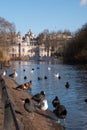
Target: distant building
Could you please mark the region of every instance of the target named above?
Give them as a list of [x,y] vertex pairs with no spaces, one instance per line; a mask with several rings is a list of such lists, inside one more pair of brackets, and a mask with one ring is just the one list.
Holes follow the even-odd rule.
[[[63,34],[64,33],[54,34],[50,34],[50,38],[49,36],[50,42],[55,42],[56,38],[57,39],[57,43],[53,51],[51,47],[49,47],[49,51],[47,53],[47,51],[44,44],[38,45],[38,40],[36,35],[31,32],[31,30],[28,30],[30,31],[26,33],[25,36],[22,36],[21,32],[18,32],[16,35],[14,44],[11,45],[10,43],[10,46],[6,46],[5,49],[6,54],[12,59],[28,59],[34,57],[38,58],[38,57],[42,58],[40,57],[49,56],[49,58],[52,54],[53,53],[57,52],[62,53],[63,51],[63,47],[67,42],[67,41],[71,39],[72,37],[71,35]],[[45,36],[43,40],[47,39],[46,38]]]
[[21,32],[18,32],[16,35],[16,43],[11,45],[10,45],[9,49],[7,46],[7,52],[11,59],[23,58],[27,57],[27,58],[35,56],[36,55],[35,51],[36,53],[35,49],[36,50],[38,44],[37,41],[37,37],[30,31],[26,34],[24,35],[26,36],[22,36]]

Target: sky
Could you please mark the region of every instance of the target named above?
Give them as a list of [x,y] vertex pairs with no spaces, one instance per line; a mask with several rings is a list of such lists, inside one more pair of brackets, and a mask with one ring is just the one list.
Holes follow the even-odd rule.
[[31,28],[31,31],[36,35],[38,35],[46,29],[50,30],[49,31],[49,32],[54,31],[60,31],[68,30],[72,32],[74,32],[78,30],[80,28],[86,23],[87,23],[87,0],[0,0],[0,16],[11,23],[14,23],[16,28],[16,34],[19,30],[24,36]]

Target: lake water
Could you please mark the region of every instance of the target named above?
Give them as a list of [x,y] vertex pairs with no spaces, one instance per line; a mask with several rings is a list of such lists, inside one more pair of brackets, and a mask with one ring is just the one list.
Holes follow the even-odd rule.
[[[35,94],[43,90],[45,91],[47,100],[48,100],[50,110],[53,110],[52,103],[53,98],[56,96],[58,96],[60,100],[61,104],[65,105],[66,108],[68,112],[67,114],[65,128],[66,126],[66,130],[87,130],[87,104],[84,100],[86,97],[87,99],[87,66],[81,65],[79,66],[78,64],[77,66],[73,65],[69,65],[63,64],[60,62],[50,63],[52,62],[38,62],[40,63],[25,61],[21,61],[20,63],[16,61],[11,63],[14,69],[15,67],[18,74],[18,77],[15,79],[19,84],[32,80],[32,94]],[[60,80],[54,76],[56,73],[60,73],[61,77],[61,79]],[[70,87],[68,88],[69,89],[65,88],[65,83],[68,81],[70,83]],[[42,77],[42,80],[38,80],[38,76]],[[48,78],[46,81],[43,76],[47,76]],[[27,76],[27,78],[25,81],[24,76]],[[34,68],[34,70],[32,73],[32,68]],[[50,70],[48,69],[49,67],[50,69]],[[25,69],[25,71],[22,70]],[[62,122],[61,123],[62,125]]]

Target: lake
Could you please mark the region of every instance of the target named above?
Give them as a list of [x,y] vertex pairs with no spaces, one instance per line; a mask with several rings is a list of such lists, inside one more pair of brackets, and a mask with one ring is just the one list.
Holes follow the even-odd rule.
[[[32,80],[32,94],[35,94],[43,90],[45,91],[47,100],[48,100],[49,108],[51,110],[53,110],[52,101],[56,95],[57,96],[58,96],[60,100],[61,104],[65,105],[66,108],[68,112],[66,118],[66,125],[65,123],[66,130],[87,130],[87,103],[84,101],[87,97],[87,66],[83,65],[69,65],[63,64],[60,62],[37,62],[31,61],[33,62],[27,61],[14,61],[10,63],[13,67],[14,69],[15,67],[18,74],[18,76],[15,80],[20,84],[24,82],[26,82]],[[59,79],[54,76],[57,72],[58,73],[61,75],[61,79]],[[67,87],[66,89],[65,84],[68,81],[70,85],[70,86],[68,89]],[[38,80],[38,76],[42,78],[42,80]],[[27,78],[25,81],[24,76],[27,76]],[[47,76],[47,79],[44,79],[44,76]],[[32,72],[32,68],[34,69]],[[25,70],[25,71],[22,70],[26,69]],[[62,120],[61,123],[62,125]]]

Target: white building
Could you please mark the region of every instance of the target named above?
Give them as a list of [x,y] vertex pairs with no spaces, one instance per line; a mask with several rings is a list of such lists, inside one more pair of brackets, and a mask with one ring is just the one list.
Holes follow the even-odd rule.
[[43,46],[38,47],[37,38],[31,31],[30,29],[29,32],[26,34],[25,34],[24,38],[21,33],[22,32],[18,32],[16,36],[16,43],[14,45],[10,45],[10,47],[7,47],[7,53],[11,59],[24,58],[30,59],[28,58],[33,57],[42,56],[40,57],[44,56],[47,56],[47,52],[45,52],[45,47]]

